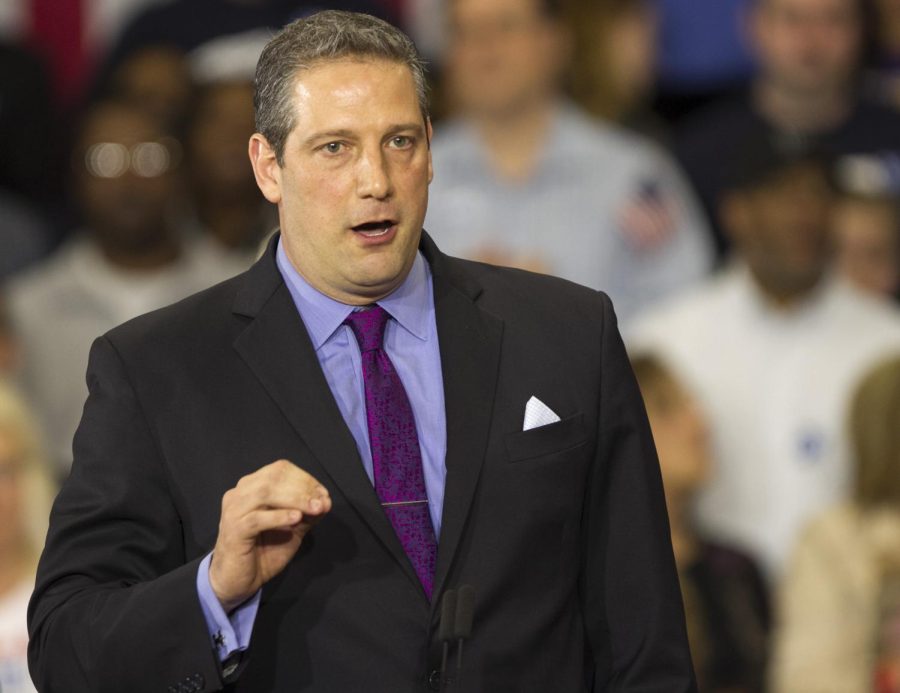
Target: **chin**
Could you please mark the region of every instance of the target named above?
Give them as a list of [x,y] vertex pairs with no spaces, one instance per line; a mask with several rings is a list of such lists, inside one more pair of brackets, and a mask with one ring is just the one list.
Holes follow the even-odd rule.
[[379,271],[361,271],[352,277],[352,283],[360,288],[360,294],[377,300],[391,293],[405,278],[405,274],[401,265],[396,268],[389,269],[383,268]]

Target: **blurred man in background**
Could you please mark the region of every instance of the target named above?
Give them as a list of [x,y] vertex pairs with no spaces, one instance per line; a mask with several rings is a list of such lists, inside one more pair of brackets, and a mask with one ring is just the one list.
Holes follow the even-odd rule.
[[37,408],[49,439],[51,454],[61,476],[65,474],[71,459],[71,442],[87,391],[83,375],[91,342],[99,334],[128,319],[175,301],[229,276],[182,240],[174,217],[180,183],[176,173],[178,145],[153,117],[129,104],[110,100],[95,105],[88,113],[81,128],[73,158],[76,171],[75,191],[84,222],[81,232],[55,254],[9,284],[8,296],[11,319],[21,345],[22,383]]
[[711,256],[702,216],[669,159],[653,145],[635,135],[593,121],[562,97],[562,78],[570,59],[570,41],[563,25],[559,4],[551,0],[454,0],[448,4],[450,23],[446,86],[458,117],[436,127],[433,153],[436,171],[426,226],[451,254],[554,274],[610,293],[623,320],[659,297],[694,282],[707,271]]
[[880,189],[869,190],[850,187],[845,185],[837,198],[833,218],[833,228],[838,270],[842,275],[859,288],[878,296],[894,298],[900,297],[900,199],[895,191]]
[[676,141],[676,152],[712,219],[720,253],[724,255],[730,245],[717,204],[722,190],[723,173],[748,139],[766,136],[777,136],[794,140],[811,140],[832,154],[840,154],[900,150],[900,112],[859,92],[857,79],[861,62],[862,42],[862,12],[860,0],[754,0],[749,13],[748,33],[759,62],[759,73],[748,92],[742,97],[711,106],[685,123]]
[[696,394],[710,417],[718,468],[699,498],[699,526],[711,537],[747,548],[762,564],[770,578],[778,578],[798,532],[814,513],[847,493],[849,468],[844,426],[848,395],[861,373],[881,355],[900,346],[900,317],[891,304],[868,296],[833,276],[829,230],[832,196],[825,161],[810,151],[785,149],[769,139],[747,142],[747,151],[734,163],[720,210],[735,247],[735,262],[727,271],[646,316],[633,328],[631,349],[651,348],[662,354]]
[[251,167],[247,163],[246,142],[254,132],[253,75],[258,57],[270,36],[269,32],[250,32],[209,41],[189,55],[195,90],[186,128],[186,160],[191,196],[189,225],[196,241],[205,245],[209,254],[217,258],[220,263],[233,266],[236,273],[245,269],[256,259],[260,244],[266,234],[277,226],[276,209],[265,200],[256,184]]

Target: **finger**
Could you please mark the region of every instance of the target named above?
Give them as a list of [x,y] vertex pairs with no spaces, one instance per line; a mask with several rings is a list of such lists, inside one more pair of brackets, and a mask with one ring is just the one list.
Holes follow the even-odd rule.
[[[243,513],[260,507],[294,508],[306,512],[316,513],[321,511],[329,497],[327,489],[304,470],[285,460],[279,460],[258,470],[252,474],[242,478],[234,490],[237,497],[233,500]],[[314,498],[320,501],[317,507],[309,504]]]
[[305,509],[304,513],[307,519],[311,521],[319,519],[330,511],[332,507],[332,502],[326,491],[325,495],[320,495],[310,498]]
[[286,530],[293,530],[303,519],[303,514],[297,509],[267,509],[254,511],[242,517],[238,523],[239,534],[246,539],[251,539],[266,531],[281,529]]

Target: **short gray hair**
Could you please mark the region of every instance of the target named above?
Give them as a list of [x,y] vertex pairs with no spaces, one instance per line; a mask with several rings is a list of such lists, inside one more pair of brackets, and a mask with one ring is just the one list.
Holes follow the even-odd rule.
[[420,107],[424,120],[428,118],[428,101],[425,65],[411,40],[401,31],[387,22],[369,15],[345,11],[327,10],[293,21],[276,34],[262,52],[256,67],[254,102],[256,128],[267,140],[274,150],[279,165],[283,165],[285,143],[295,124],[293,109],[293,85],[298,71],[310,68],[322,62],[350,58],[371,58],[388,60],[406,65],[410,69],[414,82]]

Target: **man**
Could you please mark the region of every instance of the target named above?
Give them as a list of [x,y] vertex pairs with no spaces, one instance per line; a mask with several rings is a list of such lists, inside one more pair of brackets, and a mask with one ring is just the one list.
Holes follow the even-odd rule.
[[441,689],[439,623],[443,594],[464,584],[476,590],[472,626],[456,691],[694,690],[658,472],[646,421],[606,297],[562,281],[448,259],[421,230],[432,171],[422,66],[410,41],[390,25],[362,14],[324,12],[288,26],[264,50],[257,71],[257,132],[250,140],[250,156],[260,189],[279,210],[282,233],[247,273],[167,309],[126,324],[96,341],[88,373],[91,391],[76,440],[73,474],[58,499],[30,613],[32,671],[42,691],[192,690],[405,692]]
[[710,417],[717,468],[698,505],[701,528],[715,538],[746,547],[758,558],[773,582],[778,579],[799,531],[814,513],[848,493],[850,464],[844,432],[848,399],[859,378],[878,358],[900,349],[900,317],[889,303],[868,297],[833,275],[829,231],[832,195],[823,160],[814,153],[767,139],[750,142],[733,167],[720,210],[737,252],[734,264],[699,288],[647,314],[634,327],[629,348],[654,350],[664,356],[697,394]]
[[189,56],[195,90],[187,124],[185,142],[186,162],[190,178],[192,225],[196,235],[221,262],[239,266],[243,271],[258,258],[261,244],[277,226],[274,207],[264,199],[247,164],[246,142],[254,131],[253,78],[258,57],[272,32],[249,32],[212,40],[194,50]]
[[177,145],[157,120],[134,106],[117,100],[106,100],[91,106],[78,133],[73,160],[77,164],[74,182],[76,200],[82,213],[83,228],[53,254],[10,282],[8,292],[10,318],[21,345],[21,381],[36,408],[48,438],[52,460],[60,477],[66,476],[71,459],[71,441],[80,419],[86,392],[84,373],[90,347],[96,336],[126,320],[181,299],[237,273],[211,261],[200,247],[183,242],[174,214],[179,181],[176,169]]
[[746,141],[775,135],[810,142],[834,155],[900,150],[900,113],[860,92],[857,77],[861,61],[862,13],[860,0],[753,0],[748,16],[748,33],[759,64],[758,75],[744,96],[711,106],[687,121],[676,138],[675,152],[693,183],[713,223],[720,255],[725,256],[731,244],[718,208],[723,182],[723,168],[729,166]]
[[833,220],[837,269],[841,275],[861,289],[874,295],[892,298],[900,297],[900,201],[895,193],[884,191],[871,191],[855,190],[848,185],[837,198]]
[[433,156],[437,169],[426,226],[452,255],[547,272],[609,293],[623,323],[648,304],[703,277],[711,264],[712,254],[702,214],[669,158],[648,141],[609,125],[593,121],[562,96],[562,83],[570,52],[560,4],[552,0],[454,0],[448,3],[450,27],[446,78],[456,117],[437,127]]

